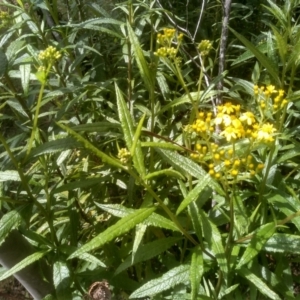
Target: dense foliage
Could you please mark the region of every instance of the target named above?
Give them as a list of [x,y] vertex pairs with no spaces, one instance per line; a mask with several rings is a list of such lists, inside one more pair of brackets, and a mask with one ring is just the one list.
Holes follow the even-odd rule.
[[[55,289],[44,299],[96,299],[88,290],[92,283],[106,279],[115,299],[290,299],[296,299],[300,284],[296,266],[300,255],[299,142],[299,69],[300,59],[299,0],[239,0],[231,4],[228,37],[223,36],[225,7],[230,1],[158,1],[154,0],[102,1],[27,1],[1,1],[0,56],[0,123],[0,203],[3,216],[0,222],[0,242],[4,244],[10,233],[17,229],[33,247],[34,251],[9,270],[1,268],[0,281],[39,260],[51,271],[50,277],[44,276]],[[220,70],[222,50],[225,54],[224,72]],[[224,50],[221,45],[222,39],[226,41]]]

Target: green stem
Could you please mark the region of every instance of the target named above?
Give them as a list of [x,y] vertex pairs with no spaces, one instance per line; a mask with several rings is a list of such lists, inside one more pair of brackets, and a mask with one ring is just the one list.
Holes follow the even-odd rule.
[[33,142],[36,134],[37,128],[38,118],[42,100],[45,87],[47,81],[47,77],[51,67],[51,65],[49,65],[45,73],[46,73],[45,79],[43,81],[40,90],[37,103],[36,108],[35,114],[33,122],[33,126],[32,130],[31,135],[28,146],[25,159],[25,161],[31,151]]

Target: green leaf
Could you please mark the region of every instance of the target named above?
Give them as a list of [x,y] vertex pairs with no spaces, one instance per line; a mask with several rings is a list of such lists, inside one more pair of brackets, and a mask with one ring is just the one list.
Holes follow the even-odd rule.
[[283,153],[283,154],[277,156],[277,159],[276,163],[280,164],[280,163],[290,160],[292,158],[296,157],[300,155],[300,147],[296,147],[292,149]]
[[13,181],[21,181],[20,177],[18,172],[13,170],[8,170],[4,171],[0,171],[0,182]]
[[147,174],[148,175],[143,178],[146,180],[153,179],[153,178],[161,176],[165,176],[176,177],[174,178],[185,180],[185,178],[180,172],[170,169],[165,169],[163,170],[162,170],[154,172]]
[[198,199],[198,198],[200,194],[204,189],[211,181],[211,177],[208,173],[207,175],[203,177],[193,189],[192,189],[181,203],[176,212],[176,216],[177,215],[181,212],[192,202]]
[[267,0],[269,5],[270,6],[262,5],[262,6],[272,13],[274,16],[281,24],[284,29],[287,29],[288,25],[287,17],[283,10],[279,9],[281,8],[275,4],[274,1]]
[[141,246],[143,238],[146,232],[148,226],[144,224],[139,224],[137,225],[136,226],[135,235],[133,244],[132,249],[132,262],[136,261],[135,260],[135,255],[140,246]]
[[109,176],[97,177],[96,176],[92,178],[83,179],[65,184],[56,188],[51,191],[51,195],[52,195],[63,192],[64,191],[74,190],[80,188],[84,188],[99,184],[102,182],[107,180]]
[[104,122],[97,122],[85,124],[80,124],[75,126],[70,129],[72,129],[77,132],[77,131],[90,132],[106,132],[110,130],[121,129],[121,128],[120,124],[103,121]]
[[278,86],[281,86],[281,83],[278,75],[278,71],[276,67],[268,57],[266,56],[259,50],[249,41],[244,37],[231,28],[230,29],[239,40],[252,52],[262,65],[266,68],[269,73],[273,78]]
[[146,115],[145,113],[140,120],[133,138],[132,147],[131,145],[130,152],[133,157],[135,155],[135,151],[137,147],[137,143],[139,142],[139,138],[141,134],[142,128]]
[[282,65],[285,65],[286,60],[286,56],[288,47],[286,39],[284,37],[277,29],[274,25],[270,24],[271,27],[273,31],[273,33],[275,37],[279,54],[281,59]]
[[141,142],[141,146],[144,147],[160,148],[170,150],[177,151],[181,151],[185,150],[181,147],[171,143],[159,142]]
[[236,268],[239,269],[244,265],[251,261],[261,250],[269,238],[274,234],[275,230],[275,225],[272,221],[272,223],[269,223],[265,224],[258,229],[251,240],[250,244],[247,248],[239,262]]
[[115,275],[120,273],[131,266],[132,266],[140,262],[142,262],[150,259],[157,256],[171,247],[182,239],[181,237],[168,237],[170,238],[159,239],[141,246],[139,248],[135,254],[134,261],[132,259],[132,255],[126,258],[124,262],[119,266],[115,272]]
[[7,271],[0,277],[0,281],[1,281],[13,275],[23,269],[27,266],[37,261],[47,254],[50,250],[39,251],[27,257],[18,263],[13,267]]
[[11,64],[11,62],[15,56],[18,51],[20,51],[23,46],[24,46],[25,42],[24,40],[14,40],[16,41],[12,41],[8,47],[7,46],[6,55],[8,60]]
[[[231,66],[233,66],[237,64],[241,63],[249,59],[254,57],[254,54],[249,50],[246,51],[236,59],[232,62]],[[260,52],[265,53],[267,52],[267,43],[262,43],[264,44],[260,44],[256,47]]]
[[6,55],[2,49],[0,47],[0,77],[4,76],[7,70],[8,62],[7,56]]
[[210,221],[205,212],[201,209],[200,208],[199,213],[201,219],[204,237],[215,256],[219,266],[223,273],[225,281],[227,281],[228,267],[228,263],[225,255],[225,251],[223,246],[221,233],[220,232],[215,224]]
[[199,240],[201,241],[202,239],[202,232],[201,221],[199,213],[199,209],[198,205],[194,202],[193,202],[189,204],[188,208],[188,212],[190,217],[192,221],[193,227],[196,233]]
[[300,236],[296,235],[279,233],[274,233],[273,236],[268,239],[264,245],[263,248],[264,251],[276,253],[285,253],[300,254]]
[[149,93],[153,92],[154,86],[154,79],[152,75],[148,66],[148,64],[144,56],[143,52],[141,48],[138,40],[134,32],[131,27],[129,22],[127,22],[128,36],[132,46],[133,52],[142,78]]
[[190,97],[195,101],[199,101],[200,98],[203,103],[205,101],[203,100],[209,99],[212,97],[216,96],[218,93],[218,91],[211,89],[215,86],[212,86],[209,90],[203,91],[199,92],[201,93],[195,92],[191,92],[189,97],[187,94],[173,100],[169,103],[161,108],[158,113],[158,114],[162,114],[163,112],[168,111],[172,108],[186,103],[190,103],[191,102]]
[[[115,85],[116,93],[118,109],[119,117],[124,135],[124,137],[128,150],[132,151],[134,144],[135,155],[132,157],[134,165],[139,174],[144,177],[146,173],[144,163],[144,158],[138,138],[141,130],[141,127],[137,133],[138,133],[136,137],[135,135],[133,121],[128,108],[125,102],[122,94],[116,83]],[[138,140],[134,141],[135,137]]]
[[[293,214],[300,210],[300,204],[295,197],[290,196],[290,195],[283,192],[278,189],[277,192],[270,195],[268,195],[268,202],[277,209],[278,209],[288,217]],[[290,221],[300,230],[300,219],[298,218],[294,218]]]
[[60,123],[56,123],[57,125],[67,132],[72,136],[78,141],[82,143],[85,147],[87,149],[91,150],[94,154],[102,159],[102,161],[107,163],[118,168],[125,169],[125,167],[116,159],[110,157],[98,149],[92,144],[87,140],[77,133],[68,127]]
[[122,235],[130,230],[138,224],[142,222],[148,217],[155,211],[156,207],[152,207],[150,208],[146,208],[137,210],[133,213],[126,216],[113,225],[108,228],[103,232],[99,234],[94,238],[76,251],[69,257],[69,259],[80,256],[82,254],[99,248],[117,237]]
[[191,300],[196,300],[197,298],[198,293],[200,285],[200,282],[204,272],[203,258],[202,254],[202,250],[198,246],[193,253],[192,256],[190,268],[190,272],[191,292]]
[[85,261],[89,262],[91,265],[95,266],[99,267],[98,266],[103,268],[107,268],[107,266],[101,261],[96,257],[88,253],[83,253],[85,254],[81,254],[78,258]]
[[237,270],[238,274],[239,274],[248,280],[264,295],[270,299],[277,300],[281,300],[281,298],[265,284],[265,282],[258,277],[248,269],[243,267],[244,268]]
[[53,266],[53,281],[55,289],[57,300],[73,300],[72,295],[70,287],[70,272],[65,262],[60,261],[56,261]]
[[2,217],[0,220],[0,246],[5,240],[5,239],[12,230],[18,228],[22,220],[19,211],[15,210],[12,210],[10,211],[4,215]]
[[[154,213],[153,213],[143,222],[144,224],[162,228],[167,229],[174,231],[179,231],[178,227],[170,220],[158,214]],[[135,211],[134,209],[124,207],[124,206],[117,204],[100,204],[96,202],[95,203],[96,205],[102,209],[113,215],[117,217],[123,218],[123,217],[127,216]]]
[[31,64],[27,63],[28,64],[21,64],[19,68],[20,68],[21,80],[22,87],[24,92],[24,95],[27,96],[29,91],[30,76],[31,70]]
[[65,150],[73,149],[77,148],[81,146],[81,143],[77,142],[74,138],[70,137],[66,137],[68,138],[64,138],[46,142],[40,145],[32,150],[28,159],[29,160],[35,157],[45,154],[51,154],[61,152]]
[[[175,168],[180,172],[184,174],[188,174],[192,176],[201,180],[207,175],[206,171],[203,170],[200,166],[190,159],[179,154],[179,153],[171,151],[160,149],[156,149],[156,150],[164,159],[167,162]],[[209,181],[208,186],[212,187],[218,194],[223,195],[224,195],[224,192],[217,182],[215,181],[211,178]]]
[[176,285],[187,282],[189,280],[190,266],[188,265],[181,265],[179,266],[174,268],[166,273],[161,277],[157,279],[151,280],[135,291],[130,295],[129,299],[135,298],[139,298],[154,295],[166,290],[170,289]]

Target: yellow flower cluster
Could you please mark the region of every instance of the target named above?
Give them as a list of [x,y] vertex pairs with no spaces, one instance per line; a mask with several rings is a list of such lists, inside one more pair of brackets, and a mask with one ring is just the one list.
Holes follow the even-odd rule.
[[[254,95],[259,104],[260,115],[253,112],[242,109],[240,105],[229,102],[223,104],[216,107],[216,111],[214,115],[210,112],[200,111],[193,123],[185,127],[185,131],[190,134],[191,138],[196,142],[191,157],[203,165],[207,170],[210,175],[217,179],[228,178],[234,180],[239,174],[239,178],[244,178],[249,176],[253,176],[262,171],[265,166],[257,161],[251,153],[259,145],[264,144],[267,146],[274,142],[274,137],[277,132],[271,112],[276,113],[287,104],[283,90],[276,90],[274,86],[270,85],[265,87],[254,86]],[[240,144],[237,142],[243,139],[247,145],[243,151],[239,151]],[[263,111],[261,103],[265,103],[264,108],[269,111]],[[222,140],[227,141],[224,146]],[[217,141],[217,144],[211,141]]]
[[241,112],[240,105],[235,105],[230,102],[228,102],[223,105],[217,106],[217,115],[212,119],[212,112],[200,112],[197,118],[193,124],[186,127],[186,131],[195,133],[199,136],[206,140],[210,139],[213,132],[220,132],[220,137],[224,137],[227,142],[233,142],[242,138],[249,138],[255,141],[264,142],[268,143],[274,140],[273,136],[276,131],[273,124],[267,123],[260,125],[257,122],[253,113],[249,111]]
[[212,43],[208,40],[202,40],[198,45],[198,49],[202,57],[203,56],[207,56],[209,53],[209,52],[212,48]]
[[217,179],[225,178],[236,178],[239,174],[243,173],[248,175],[253,176],[258,173],[264,168],[264,164],[262,164],[255,162],[252,155],[246,155],[246,157],[240,158],[239,154],[235,152],[233,147],[228,148],[223,148],[218,145],[214,143],[207,143],[206,145],[196,144],[196,150],[190,157],[198,161],[208,168],[208,173],[213,177]]
[[129,151],[125,148],[121,148],[120,150],[119,148],[118,157],[120,160],[122,164],[127,164],[129,162],[131,155]]
[[61,58],[61,53],[58,51],[57,51],[55,47],[51,46],[47,47],[49,48],[44,49],[46,50],[40,52],[38,58],[46,65],[53,65],[53,63],[57,60]]
[[[157,36],[157,44],[160,46],[154,54],[157,56],[162,57],[168,57],[175,58],[177,54],[179,47],[180,44],[183,38],[183,34],[176,34],[176,30],[174,29],[170,29],[166,28],[164,29],[163,30],[163,34],[159,33]],[[172,46],[172,45],[176,43],[177,41],[177,46],[176,48]]]
[[[259,87],[256,85],[254,87],[254,94],[256,95],[259,106],[263,111],[266,111],[272,113],[272,114],[283,108],[287,105],[288,101],[283,97],[285,92],[281,89],[277,91],[273,85],[271,85]],[[277,96],[273,98],[272,97],[273,94],[277,94]]]

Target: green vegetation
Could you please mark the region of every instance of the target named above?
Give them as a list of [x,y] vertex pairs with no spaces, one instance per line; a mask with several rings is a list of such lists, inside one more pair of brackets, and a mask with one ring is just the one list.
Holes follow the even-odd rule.
[[[0,2],[0,124],[0,201],[2,217],[0,221],[0,263],[7,268],[0,269],[0,281],[22,270],[17,277],[37,299],[97,299],[88,288],[91,284],[105,279],[109,284],[114,299],[252,299],[297,299],[300,283],[294,263],[299,261],[300,241],[299,157],[300,153],[299,128],[300,105],[299,76],[300,55],[299,0],[272,1],[268,0],[221,1],[159,1],[155,0],[101,1],[70,0],[66,1],[4,1]],[[17,251],[27,248],[21,257],[6,256],[7,250],[15,247]],[[37,274],[40,282],[32,279]]]

